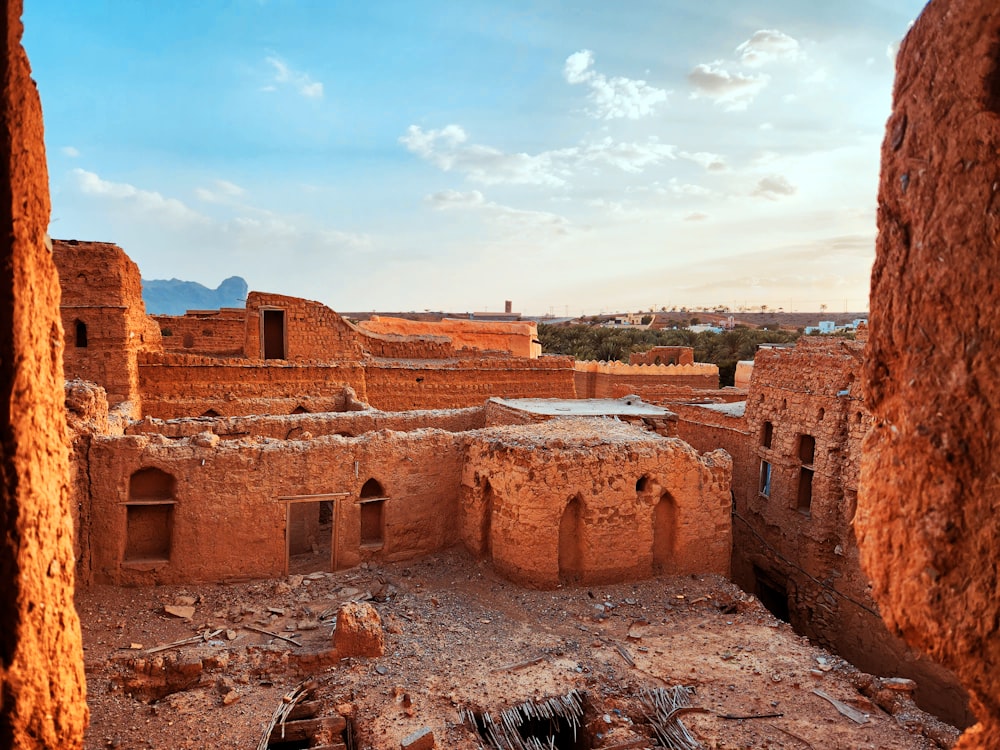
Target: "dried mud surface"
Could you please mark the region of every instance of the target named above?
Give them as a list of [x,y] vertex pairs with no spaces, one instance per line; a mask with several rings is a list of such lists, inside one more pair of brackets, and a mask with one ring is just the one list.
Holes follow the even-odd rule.
[[[810,644],[728,581],[718,576],[664,577],[631,584],[539,591],[525,589],[499,578],[487,564],[454,550],[416,561],[264,581],[201,586],[133,588],[91,587],[77,591],[77,603],[83,626],[91,719],[87,748],[253,748],[285,695],[305,678],[313,678],[324,712],[346,714],[354,724],[357,748],[399,748],[402,738],[429,726],[439,748],[477,748],[480,740],[460,723],[460,708],[497,712],[525,700],[563,694],[574,688],[586,692],[584,731],[592,747],[651,747],[637,697],[643,688],[689,685],[695,688],[693,705],[703,710],[682,717],[690,732],[707,748],[929,749],[939,745],[903,724],[950,734],[927,716],[911,710],[891,717],[854,687],[866,678],[845,662]],[[349,599],[371,600],[385,628],[386,652],[381,658],[331,658],[332,632],[329,613]],[[176,691],[153,701],[128,663],[151,664],[158,656],[180,667]],[[866,724],[855,724],[812,690],[820,689],[869,716]],[[146,649],[220,630],[209,640],[147,655]],[[166,615],[163,605],[182,606],[194,600],[191,620]],[[301,647],[247,629],[248,625],[302,640]],[[721,717],[779,713],[771,718],[737,719]]]

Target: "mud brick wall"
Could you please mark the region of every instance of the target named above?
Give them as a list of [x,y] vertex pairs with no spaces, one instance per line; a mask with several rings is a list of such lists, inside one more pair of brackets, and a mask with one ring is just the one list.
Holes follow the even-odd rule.
[[246,337],[246,311],[241,309],[226,309],[210,313],[189,313],[183,316],[155,315],[151,316],[161,329],[163,351],[229,357],[243,356]]
[[[85,501],[87,516],[92,519],[81,565],[82,574],[92,582],[124,585],[185,582],[210,582],[230,579],[276,577],[285,574],[287,503],[282,498],[349,493],[337,499],[333,534],[338,567],[350,567],[366,560],[404,560],[439,550],[457,541],[458,491],[461,476],[462,438],[454,433],[427,429],[408,433],[380,432],[357,438],[332,437],[285,441],[262,438],[221,441],[203,438],[170,440],[157,436],[94,437],[90,450],[90,483]],[[170,508],[168,553],[144,559],[126,559],[129,542],[129,503],[143,498],[130,497],[130,478],[139,470],[155,468],[174,480],[168,497],[157,497]],[[360,493],[368,479],[375,479],[384,490],[382,545],[361,545]]]
[[679,365],[694,364],[694,349],[690,347],[684,347],[656,346],[645,352],[631,353],[629,357],[629,365],[638,365],[645,364],[654,365],[667,365],[674,364]]
[[575,365],[576,390],[579,398],[614,398],[618,392],[634,393],[644,387],[687,387],[705,389],[719,389],[718,367],[712,364],[698,363],[687,365],[628,365],[618,362],[577,361]]
[[636,395],[648,403],[660,404],[684,402],[724,403],[746,400],[746,391],[730,388],[716,389],[697,388],[689,386],[681,386],[670,384],[650,385],[630,383],[612,385],[612,398],[620,398],[631,395]]
[[461,360],[436,363],[370,362],[365,365],[368,401],[373,407],[387,411],[460,408],[482,404],[491,397],[514,398],[575,398],[572,361],[569,357],[526,359],[512,358]]
[[363,330],[380,334],[400,334],[412,336],[434,335],[446,337],[455,349],[465,349],[506,352],[519,357],[533,358],[541,355],[541,345],[536,343],[538,338],[537,325],[532,322],[508,322],[449,319],[434,322],[377,316],[372,316],[369,320],[361,322],[358,326]]
[[[746,431],[753,455],[745,470],[734,472],[734,492],[737,516],[734,520],[734,581],[753,591],[760,572],[786,588],[791,621],[798,631],[844,655],[864,670],[880,674],[896,673],[917,680],[920,705],[961,725],[969,722],[965,695],[953,674],[913,651],[886,629],[870,596],[870,583],[862,571],[853,524],[856,510],[862,442],[871,425],[860,384],[863,347],[861,343],[803,338],[791,349],[761,349],[756,357],[746,408]],[[803,434],[815,438],[811,500],[808,510],[799,507],[799,485],[803,462],[799,452]],[[771,464],[770,496],[760,493],[760,462]],[[765,422],[771,423],[771,446],[764,447]]]
[[731,461],[722,450],[702,457],[682,441],[654,436],[635,427],[583,419],[560,419],[543,424],[487,430],[469,441],[463,478],[463,541],[472,550],[490,558],[498,570],[513,580],[531,586],[554,587],[562,583],[593,583],[631,579],[661,573],[728,573],[731,548],[729,492]]
[[261,309],[283,310],[285,317],[285,360],[343,360],[356,361],[362,358],[362,350],[358,340],[356,329],[330,308],[318,302],[275,294],[256,292],[250,292],[246,303],[247,319],[244,352],[248,358],[263,358]]
[[0,524],[0,747],[24,750],[83,747],[87,713],[80,624],[73,604],[74,574],[62,364],[63,336],[59,311],[59,281],[46,236],[50,213],[41,106],[22,45],[22,2],[11,0],[3,4],[0,85],[0,249]]
[[341,411],[351,408],[352,394],[345,389],[350,388],[363,401],[365,392],[365,374],[361,364],[349,363],[230,360],[174,354],[153,355],[142,355],[139,368],[144,415],[164,419],[200,416],[211,410],[222,416],[274,413],[289,413],[301,406],[310,412]]
[[447,337],[426,335],[408,336],[376,333],[358,328],[358,340],[366,354],[376,358],[425,359],[448,359],[456,356],[457,352]]
[[431,428],[454,432],[462,432],[486,427],[486,408],[480,406],[463,409],[399,412],[364,411],[360,412],[252,416],[241,417],[178,419],[174,420],[146,419],[132,424],[126,429],[127,434],[163,435],[170,438],[189,437],[208,431],[224,440],[241,439],[251,436],[286,440],[297,438],[337,435],[355,437],[370,432],[385,430],[408,431],[425,428]]
[[138,267],[118,246],[108,243],[53,240],[53,253],[62,290],[61,312],[65,341],[64,365],[67,378],[79,378],[98,383],[106,389],[110,403],[133,402],[135,415],[139,413],[139,394],[136,355],[141,351],[161,351],[160,330],[146,314],[141,295],[141,281]]

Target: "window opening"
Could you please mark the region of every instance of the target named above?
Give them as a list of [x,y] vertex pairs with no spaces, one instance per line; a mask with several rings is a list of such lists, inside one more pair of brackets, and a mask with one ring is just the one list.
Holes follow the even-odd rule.
[[762,460],[760,468],[760,475],[759,492],[766,497],[770,497],[771,487],[771,463]]
[[88,332],[87,325],[84,321],[77,320],[75,324],[75,346],[78,348],[88,348]]
[[761,445],[765,448],[771,448],[773,436],[773,424],[769,421],[765,421],[763,424],[761,439]]

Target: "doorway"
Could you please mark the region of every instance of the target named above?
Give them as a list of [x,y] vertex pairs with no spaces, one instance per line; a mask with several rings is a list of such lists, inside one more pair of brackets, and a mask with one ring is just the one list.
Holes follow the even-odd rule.
[[286,359],[285,334],[285,311],[280,309],[263,309],[262,314],[262,331],[263,359]]
[[580,496],[576,495],[568,503],[562,515],[559,526],[558,549],[558,566],[560,583],[575,583],[581,580],[583,571],[582,556],[582,541],[581,537],[583,506]]

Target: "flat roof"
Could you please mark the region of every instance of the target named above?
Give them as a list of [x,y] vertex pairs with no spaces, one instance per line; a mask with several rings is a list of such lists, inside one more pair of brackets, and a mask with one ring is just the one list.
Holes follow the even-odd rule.
[[534,414],[550,416],[630,416],[667,417],[674,414],[667,409],[644,402],[637,397],[627,397],[620,399],[543,399],[539,398],[513,399],[495,398],[491,400],[510,408]]

